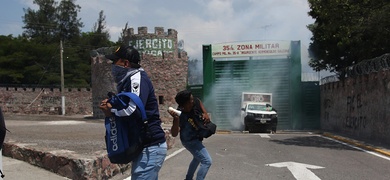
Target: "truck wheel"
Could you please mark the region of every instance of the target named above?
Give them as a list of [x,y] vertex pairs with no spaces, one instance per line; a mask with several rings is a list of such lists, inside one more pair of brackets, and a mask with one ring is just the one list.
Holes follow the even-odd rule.
[[276,122],[272,124],[271,129],[272,131],[276,132],[277,127],[277,123]]

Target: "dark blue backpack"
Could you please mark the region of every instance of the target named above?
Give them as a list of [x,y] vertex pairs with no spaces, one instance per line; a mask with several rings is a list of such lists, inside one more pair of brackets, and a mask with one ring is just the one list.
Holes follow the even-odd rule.
[[[116,164],[126,164],[132,161],[139,156],[143,149],[148,135],[148,128],[147,119],[145,111],[144,106],[141,100],[136,94],[130,92],[120,93],[116,95],[112,93],[109,93],[110,98],[109,101],[114,108],[119,110],[127,108],[131,99],[135,103],[137,107],[135,112],[131,116],[121,117],[117,116],[113,116],[113,118],[106,118],[105,120],[106,134],[105,138],[106,142],[106,146],[110,162]],[[141,113],[142,119],[139,116]],[[137,114],[136,111],[140,111]]]

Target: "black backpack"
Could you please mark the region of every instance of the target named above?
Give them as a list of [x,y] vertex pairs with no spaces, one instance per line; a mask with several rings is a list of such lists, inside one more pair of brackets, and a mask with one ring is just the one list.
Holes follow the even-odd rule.
[[207,138],[216,133],[217,125],[211,122],[211,121],[205,124],[202,118],[203,111],[202,110],[200,106],[200,102],[198,98],[194,99],[194,105],[192,113],[191,111],[191,116],[193,117],[195,125],[197,126],[196,128],[198,133],[198,137],[201,138]]

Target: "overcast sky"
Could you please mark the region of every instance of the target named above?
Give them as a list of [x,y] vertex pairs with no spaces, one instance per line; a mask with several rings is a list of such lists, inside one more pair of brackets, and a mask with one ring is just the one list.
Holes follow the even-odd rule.
[[[315,20],[308,16],[309,7],[307,0],[76,0],[76,4],[81,5],[81,11],[78,16],[84,24],[83,32],[91,31],[98,18],[99,13],[102,9],[106,18],[106,25],[109,31],[112,41],[117,41],[120,32],[124,27],[126,23],[137,32],[139,26],[147,26],[150,33],[154,32],[154,27],[164,27],[165,31],[169,29],[174,29],[178,31],[178,40],[184,40],[184,48],[188,53],[190,59],[202,59],[202,45],[207,44],[242,41],[283,40],[300,40],[302,43],[302,48],[306,50],[309,45],[312,34],[307,28],[307,25],[313,23]],[[29,7],[35,9],[38,7],[33,4],[33,0],[2,0],[2,6],[0,6],[0,35],[6,35],[13,34],[14,37],[22,33],[23,29],[22,17],[24,14],[23,8],[27,9]]]

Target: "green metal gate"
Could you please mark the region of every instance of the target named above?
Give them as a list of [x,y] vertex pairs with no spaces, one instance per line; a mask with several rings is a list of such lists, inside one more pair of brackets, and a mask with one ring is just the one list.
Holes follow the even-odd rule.
[[302,98],[302,120],[303,118],[302,125],[302,129],[309,129],[311,130],[316,129],[320,129],[320,89],[319,82],[317,81],[311,81],[307,82],[302,82],[302,91],[304,95]]
[[262,60],[218,61],[214,61],[215,73],[215,83],[214,87],[216,92],[214,97],[216,105],[213,114],[213,121],[216,121],[221,129],[241,129],[240,125],[241,121],[241,98],[242,92],[272,93],[273,107],[278,110],[279,121],[278,126],[284,129],[285,128],[290,127],[290,101],[285,99],[289,99],[289,71],[290,63],[289,59],[272,59],[270,60]]
[[302,128],[302,122],[301,113],[302,109],[301,88],[301,72],[300,41],[292,41],[290,55],[283,57],[252,57],[237,59],[213,59],[211,53],[212,45],[203,45],[203,81],[204,103],[212,115],[212,120],[218,125],[218,129],[231,130],[243,130],[241,114],[241,96],[243,92],[272,93],[272,104],[278,113],[278,129],[298,129]]

